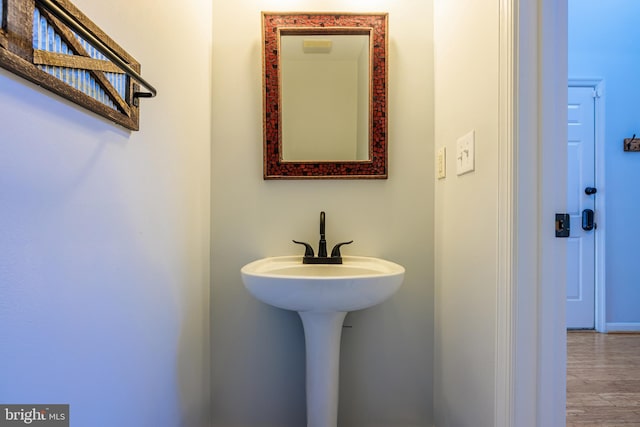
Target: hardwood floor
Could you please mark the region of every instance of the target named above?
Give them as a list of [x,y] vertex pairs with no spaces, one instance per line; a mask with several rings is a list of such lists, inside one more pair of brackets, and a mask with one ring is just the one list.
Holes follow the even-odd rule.
[[619,427],[640,427],[640,334],[603,334],[592,332],[567,332],[567,427],[590,427],[594,426]]

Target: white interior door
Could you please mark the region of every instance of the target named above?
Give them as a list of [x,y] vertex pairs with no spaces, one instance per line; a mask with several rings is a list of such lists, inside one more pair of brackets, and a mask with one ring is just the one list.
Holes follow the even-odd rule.
[[[595,237],[596,230],[595,217],[595,203],[597,195],[595,187],[595,89],[591,87],[569,87],[568,98],[568,131],[567,152],[568,158],[567,181],[567,207],[571,222],[570,233],[567,244],[567,286],[566,327],[573,329],[593,329],[595,325]],[[590,229],[591,222],[594,228]]]

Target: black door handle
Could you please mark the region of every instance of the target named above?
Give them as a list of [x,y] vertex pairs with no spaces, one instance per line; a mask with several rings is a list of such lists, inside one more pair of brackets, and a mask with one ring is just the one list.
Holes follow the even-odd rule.
[[582,226],[583,230],[588,231],[593,230],[596,226],[594,222],[594,211],[590,209],[585,209],[582,213]]
[[595,194],[597,193],[597,189],[593,187],[586,187],[585,190],[584,189],[586,195],[590,195]]

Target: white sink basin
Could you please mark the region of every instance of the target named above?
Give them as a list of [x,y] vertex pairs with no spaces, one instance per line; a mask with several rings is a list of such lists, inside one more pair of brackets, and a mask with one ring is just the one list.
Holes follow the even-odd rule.
[[395,293],[403,281],[405,270],[402,266],[385,260],[369,257],[343,256],[343,264],[303,264],[303,256],[282,256],[262,259],[245,265],[241,270],[242,279],[248,291],[259,300],[273,306],[298,312],[303,324],[305,335],[306,359],[307,427],[336,427],[338,415],[339,354],[342,325],[347,312],[366,308],[381,303]]
[[309,311],[324,312],[346,312],[363,309],[380,303],[395,293],[402,283],[405,271],[404,267],[389,261],[371,257],[343,256],[343,264],[328,265],[320,264],[302,264],[302,256],[281,256],[261,259],[245,265],[241,270],[242,279],[246,287],[252,295],[261,301],[276,307],[301,312]]

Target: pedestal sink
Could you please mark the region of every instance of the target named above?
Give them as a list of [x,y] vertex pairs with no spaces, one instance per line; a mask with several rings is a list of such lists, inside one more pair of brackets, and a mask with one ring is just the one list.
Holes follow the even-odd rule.
[[242,279],[248,291],[259,300],[273,306],[298,312],[302,320],[305,334],[306,360],[307,427],[337,427],[339,351],[343,320],[348,312],[367,308],[382,302],[395,293],[402,283],[405,271],[402,266],[385,260],[369,257],[345,256],[342,264],[330,265],[303,264],[301,256],[281,256],[261,259],[245,265],[241,270]]

